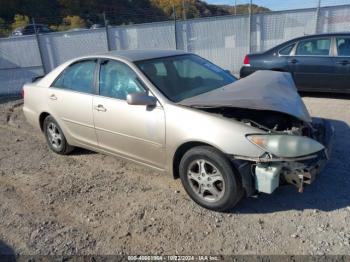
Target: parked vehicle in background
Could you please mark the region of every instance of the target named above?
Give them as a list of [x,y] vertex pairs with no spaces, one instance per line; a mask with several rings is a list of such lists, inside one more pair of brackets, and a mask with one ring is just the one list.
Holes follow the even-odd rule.
[[46,25],[40,24],[29,24],[29,25],[22,27],[17,28],[12,32],[12,36],[32,35],[35,34],[35,29],[36,27],[37,33],[48,33],[55,32]]
[[258,70],[270,70],[286,72],[290,72],[298,89],[302,91],[331,92],[350,93],[350,33],[335,33],[331,34],[324,34],[300,37],[281,44],[263,53],[251,54],[246,55],[243,66],[240,71],[240,77],[245,77]]
[[95,29],[104,28],[105,26],[101,24],[94,24],[92,25],[91,25],[90,29]]
[[171,174],[175,178],[180,178],[186,191],[195,202],[209,209],[222,211],[233,208],[244,195],[250,196],[257,192],[272,193],[279,185],[281,180],[292,184],[302,191],[305,184],[311,184],[328,159],[330,141],[333,131],[329,121],[311,118],[288,73],[261,71],[239,81],[224,70],[199,56],[181,51],[163,50],[130,50],[111,52],[104,55],[93,55],[71,60],[56,68],[43,78],[24,86],[24,114],[29,122],[43,132],[51,150],[59,154],[68,154],[76,146],[129,159]]

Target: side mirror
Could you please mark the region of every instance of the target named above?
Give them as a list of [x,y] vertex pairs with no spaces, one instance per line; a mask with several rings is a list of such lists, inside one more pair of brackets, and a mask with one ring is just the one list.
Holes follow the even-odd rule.
[[230,70],[226,69],[227,70],[223,70],[230,75],[233,75]]
[[152,106],[156,106],[157,104],[157,100],[155,97],[151,96],[150,96],[145,93],[137,92],[139,93],[131,93],[127,95],[127,103],[131,105],[141,105]]

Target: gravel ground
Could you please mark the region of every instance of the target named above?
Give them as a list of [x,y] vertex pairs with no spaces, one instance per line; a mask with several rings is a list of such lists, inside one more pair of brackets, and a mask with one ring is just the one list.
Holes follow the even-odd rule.
[[67,255],[74,254],[267,254],[350,254],[350,176],[350,99],[303,97],[312,115],[331,119],[336,129],[332,159],[318,179],[300,195],[293,186],[280,187],[271,195],[262,194],[257,197],[245,199],[230,213],[217,213],[206,210],[193,203],[185,193],[179,181],[154,171],[120,159],[84,150],[76,150],[71,156],[60,156],[49,151],[42,134],[31,127],[25,122],[20,101],[0,102],[0,254],[13,252],[24,255],[45,254]]

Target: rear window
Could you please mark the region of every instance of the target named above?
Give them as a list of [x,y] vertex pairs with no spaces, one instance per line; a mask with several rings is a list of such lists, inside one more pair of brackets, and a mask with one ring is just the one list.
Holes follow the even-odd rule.
[[52,85],[52,87],[69,90],[86,93],[93,93],[93,86],[94,72],[96,64],[96,60],[86,60],[84,61],[77,62],[67,67],[55,81]]
[[279,54],[282,55],[290,55],[291,52],[295,44],[294,42],[293,44],[291,44],[279,50]]

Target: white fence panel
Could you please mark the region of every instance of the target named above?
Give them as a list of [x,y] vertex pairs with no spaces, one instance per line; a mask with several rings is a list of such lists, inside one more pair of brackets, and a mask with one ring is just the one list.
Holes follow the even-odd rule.
[[223,68],[236,72],[239,68],[243,61],[244,57],[249,51],[249,16],[228,16],[226,17],[221,17],[202,19],[197,19],[178,22],[177,31],[177,35],[179,42],[179,48],[199,55],[216,63]]
[[318,27],[318,32],[322,33],[335,32],[349,32],[350,30],[350,5],[345,5],[347,6],[321,8],[320,13]]
[[9,95],[18,95],[24,83],[29,82],[35,77],[43,74],[39,50],[35,36],[26,36],[22,37],[16,37],[0,39],[0,96]]
[[258,14],[254,15],[252,21],[252,29],[251,50],[254,52],[264,51],[288,40],[301,36],[312,34],[316,31],[316,10],[314,9],[289,11]]
[[5,68],[31,67],[34,66],[41,66],[41,63],[39,51],[35,36],[26,36],[22,37],[18,37],[6,38],[0,39],[0,69]]
[[113,27],[109,28],[109,36],[111,45],[111,49],[117,50],[134,49],[175,49],[176,47],[175,39],[174,22],[158,22],[160,23],[155,23],[124,26]]
[[43,70],[41,66],[37,67],[31,67],[4,69],[0,70],[0,96],[11,96],[20,94],[22,87],[25,83],[30,82],[33,78],[38,76],[43,75]]
[[40,46],[42,51],[43,57],[43,63],[46,70],[48,72],[62,63],[74,58],[85,55],[89,55],[108,51],[106,33],[105,29],[97,29],[93,30],[84,30],[67,32],[53,33],[42,35],[39,36],[40,42]]

